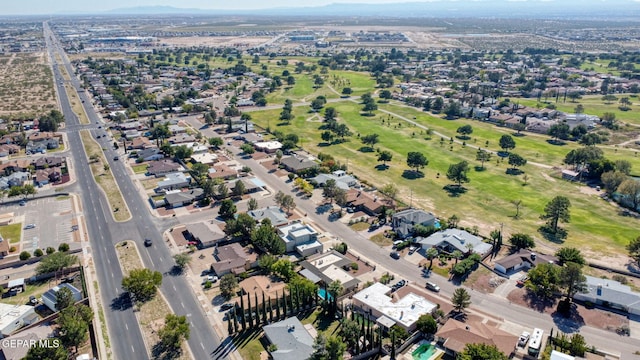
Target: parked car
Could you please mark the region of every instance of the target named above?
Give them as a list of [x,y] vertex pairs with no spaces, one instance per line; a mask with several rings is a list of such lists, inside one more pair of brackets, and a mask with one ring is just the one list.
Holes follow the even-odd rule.
[[25,206],[26,205],[26,201],[23,200],[19,202],[20,207],[21,206]]
[[390,253],[390,256],[395,259],[396,259],[396,260],[400,258],[400,254],[398,252],[394,251]]
[[26,230],[27,229],[33,229],[37,226],[36,225],[32,223],[30,224],[25,225],[24,229]]
[[517,345],[524,348],[529,340],[530,336],[530,335],[528,332],[524,331],[520,336]]
[[417,246],[411,246],[409,249],[409,250],[408,254],[410,255],[416,252],[418,248]]
[[218,280],[218,276],[212,275],[207,275],[207,276],[204,282],[209,281],[213,283],[217,282]]
[[233,308],[234,305],[230,303],[226,303],[220,306],[220,311],[224,311],[229,310],[232,308]]
[[426,282],[426,288],[430,290],[435,292],[439,292],[440,291],[440,287],[436,284],[432,282]]
[[528,280],[528,276],[527,275],[523,275],[520,279],[517,280],[517,285],[520,286],[524,286],[526,281]]
[[29,303],[30,305],[34,305],[38,304],[38,301],[36,297],[32,295],[29,298]]

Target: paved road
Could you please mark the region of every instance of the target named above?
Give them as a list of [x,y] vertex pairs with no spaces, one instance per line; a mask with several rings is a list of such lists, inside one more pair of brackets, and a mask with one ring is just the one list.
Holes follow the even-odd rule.
[[[561,319],[557,320],[546,314],[540,313],[534,310],[511,304],[508,300],[494,295],[481,293],[468,289],[472,299],[472,309],[503,318],[511,323],[531,329],[537,327],[548,331],[552,328],[568,333],[579,332],[586,338],[588,344],[613,353],[623,353],[622,359],[633,357],[633,353],[640,348],[640,340],[635,338],[623,337],[611,332],[585,326],[577,328]],[[343,223],[329,220],[327,214],[316,213],[317,207],[312,201],[300,198],[296,198],[296,207],[323,230],[345,242],[350,248],[367,257],[370,262],[386,268],[412,282],[423,285],[426,280],[417,269],[416,265],[403,259],[395,260],[389,256],[389,250],[373,243],[360,234],[353,231]],[[280,191],[294,195],[291,184],[268,173],[267,169],[254,160],[245,158],[240,155],[241,150],[232,146],[226,147],[235,154],[235,159],[243,165],[251,167],[253,173],[267,184],[274,192]],[[441,288],[440,295],[449,299],[457,287],[446,279],[434,273],[429,280],[438,284]]]
[[[78,93],[90,121],[91,125],[80,125],[70,106],[62,85],[57,82],[63,112],[65,116],[71,153],[75,155],[76,173],[78,180],[77,186],[81,195],[93,251],[103,303],[108,306],[121,292],[120,286],[122,275],[113,244],[125,240],[133,240],[137,243],[145,267],[160,271],[164,276],[161,290],[175,314],[187,316],[191,326],[191,334],[188,344],[195,359],[213,358],[215,350],[220,342],[190,287],[181,276],[170,275],[174,262],[172,256],[161,235],[162,231],[176,224],[176,220],[162,220],[152,217],[146,203],[135,186],[123,162],[114,158],[118,153],[111,147],[112,141],[108,137],[96,140],[102,143],[107,159],[132,216],[132,220],[116,223],[110,214],[112,210],[93,179],[85,156],[79,133],[81,128],[90,128],[94,136],[105,133],[95,124],[101,124],[101,120],[90,104],[91,100],[82,89],[79,81],[72,75],[71,84]],[[148,358],[138,324],[131,310],[113,310],[105,307],[111,343],[116,359],[133,358],[140,359]],[[59,44],[49,41],[54,36],[45,25],[48,48],[54,61],[53,50],[61,54],[68,74],[75,74]],[[143,247],[144,238],[152,238],[153,246]],[[57,79],[62,77],[55,65],[54,72]],[[124,329],[128,330],[126,336],[122,336]]]

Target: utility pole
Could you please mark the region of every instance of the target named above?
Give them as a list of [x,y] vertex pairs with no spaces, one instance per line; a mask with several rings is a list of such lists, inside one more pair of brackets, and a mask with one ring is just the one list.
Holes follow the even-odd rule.
[[413,191],[414,190],[410,189],[410,208],[412,208],[412,197]]

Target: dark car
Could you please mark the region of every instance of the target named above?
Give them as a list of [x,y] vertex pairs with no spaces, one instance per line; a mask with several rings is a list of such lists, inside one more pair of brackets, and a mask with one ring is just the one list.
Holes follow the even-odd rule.
[[116,155],[113,159],[114,161],[118,161],[119,159],[118,155],[117,157]]
[[220,306],[220,311],[224,311],[229,310],[232,308],[233,308],[234,305],[230,303],[226,303]]
[[148,238],[145,238],[144,243],[145,246],[148,247],[152,245],[152,240]]
[[390,256],[395,259],[399,259],[400,258],[400,254],[398,252],[394,251],[390,253]]

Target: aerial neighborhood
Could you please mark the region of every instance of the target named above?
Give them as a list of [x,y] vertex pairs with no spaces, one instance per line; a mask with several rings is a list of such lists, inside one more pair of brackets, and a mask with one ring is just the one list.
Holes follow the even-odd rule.
[[[410,21],[400,29],[383,19],[379,26],[363,25],[362,30],[322,18],[305,26],[285,17],[283,27],[275,27],[261,17],[229,20],[226,26],[205,22],[210,16],[78,17],[6,22],[6,37],[0,40],[0,69],[42,94],[39,98],[18,89],[11,94],[15,107],[0,106],[0,332],[0,353],[6,359],[208,358],[253,359],[628,359],[640,352],[640,214],[638,105],[640,59],[629,49],[634,40],[599,22],[575,21],[562,32],[546,23],[527,20],[520,25],[498,21],[499,26],[520,31],[499,33],[484,19],[472,19],[464,26],[446,22],[446,32]],[[592,26],[616,41],[599,43]],[[9,96],[11,86],[0,81],[0,96]],[[46,340],[26,346],[11,345],[26,339]]]

